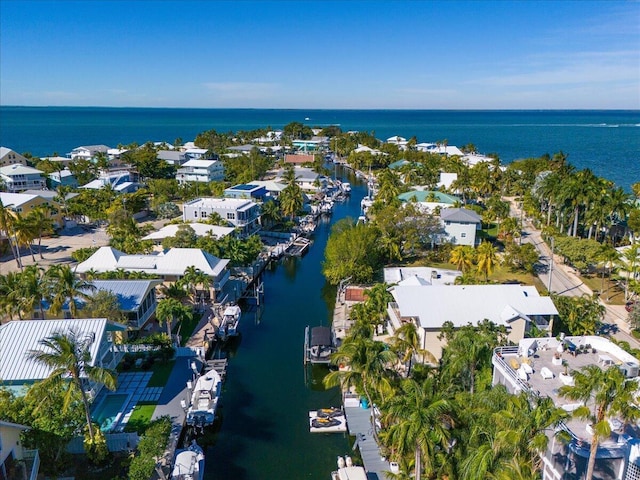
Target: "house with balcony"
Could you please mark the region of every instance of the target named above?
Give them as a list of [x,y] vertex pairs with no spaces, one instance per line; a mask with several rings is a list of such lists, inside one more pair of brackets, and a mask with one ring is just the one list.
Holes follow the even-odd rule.
[[[569,413],[584,404],[559,395],[559,390],[563,385],[575,385],[573,373],[587,366],[596,366],[602,369],[619,368],[628,382],[634,382],[638,388],[640,365],[639,360],[606,338],[598,336],[561,336],[557,338],[546,337],[521,339],[515,346],[498,347],[494,350],[492,358],[493,372],[492,384],[504,386],[510,393],[517,394],[524,392],[535,398],[549,397],[555,406]],[[543,480],[556,480],[568,478],[584,478],[589,458],[593,429],[588,420],[570,416],[555,429],[547,430],[548,442],[547,448],[541,455]],[[610,429],[610,434],[601,436],[596,455],[594,478],[602,480],[635,480],[640,478],[640,428],[636,422],[626,422],[618,416],[610,416],[606,419]],[[569,442],[559,441],[556,432],[562,432]],[[593,413],[594,406],[591,400],[586,403]]]
[[394,300],[388,304],[387,312],[389,317],[388,329],[391,334],[405,323],[412,322],[417,327],[421,348],[432,353],[436,359],[440,359],[446,340],[438,338],[445,322],[451,322],[455,328],[470,324],[475,325],[486,319],[500,326],[504,326],[507,331],[507,339],[513,342],[519,342],[534,324],[539,330],[551,332],[554,319],[558,316],[558,312],[550,297],[541,297],[534,286],[508,285],[453,285],[432,283],[425,279],[421,283],[419,276],[416,280],[392,287],[390,291]]
[[18,193],[30,189],[42,189],[46,188],[46,182],[43,171],[18,163],[0,167],[0,183],[4,183],[4,191],[12,193]]
[[128,170],[116,170],[112,171],[103,171],[98,178],[78,188],[87,189],[99,190],[109,186],[115,191],[119,193],[132,193],[138,190],[140,186],[138,182],[137,174]]
[[211,299],[215,297],[229,279],[230,273],[227,267],[229,259],[220,259],[200,249],[192,248],[173,248],[163,252],[145,255],[141,254],[128,255],[112,247],[105,246],[100,248],[89,258],[76,266],[75,271],[79,274],[83,275],[91,271],[99,273],[114,271],[120,269],[129,272],[143,272],[156,277],[165,282],[174,282],[183,277],[187,268],[192,265],[211,278]]
[[262,186],[251,184],[240,184],[228,188],[224,190],[224,198],[248,199],[256,201],[262,202],[267,194],[267,190]]
[[5,147],[0,147],[0,167],[14,164],[18,164],[27,165],[27,159],[22,155],[16,152],[9,148]]
[[248,236],[256,232],[260,227],[260,209],[259,205],[251,200],[232,198],[223,198],[203,197],[187,202],[183,205],[183,222],[194,222],[206,220],[210,216],[215,213],[225,220],[231,225],[235,227],[240,236]]
[[29,190],[22,193],[14,193],[0,192],[0,200],[3,206],[25,217],[38,206],[47,205],[54,207],[49,216],[53,222],[55,228],[59,228],[64,226],[64,221],[62,213],[59,207],[59,203],[55,200],[56,192],[45,190]]
[[[35,382],[47,378],[51,372],[51,368],[29,359],[28,352],[32,350],[42,350],[43,346],[38,342],[57,333],[75,332],[76,336],[86,342],[90,355],[90,365],[114,369],[120,361],[124,354],[117,351],[115,347],[115,333],[125,331],[127,326],[111,322],[104,318],[88,318],[84,319],[32,320],[11,321],[0,326],[0,386],[8,388],[18,395],[23,395],[26,389]],[[103,386],[83,378],[84,385],[91,398],[94,398]]]
[[177,170],[176,177],[179,183],[192,182],[201,182],[206,183],[214,181],[220,181],[224,179],[224,167],[221,161],[217,160],[193,159],[187,161]]
[[72,160],[81,160],[79,159],[89,160],[93,159],[98,153],[102,153],[108,156],[109,147],[105,145],[88,145],[84,146],[80,146],[73,149],[68,155]]
[[183,164],[188,160],[184,152],[176,150],[161,150],[157,152],[158,159],[163,160],[172,165],[179,167]]
[[38,477],[40,462],[38,450],[26,450],[20,444],[20,434],[24,431],[29,429],[29,427],[22,425],[0,420],[0,480],[13,479],[36,480]]

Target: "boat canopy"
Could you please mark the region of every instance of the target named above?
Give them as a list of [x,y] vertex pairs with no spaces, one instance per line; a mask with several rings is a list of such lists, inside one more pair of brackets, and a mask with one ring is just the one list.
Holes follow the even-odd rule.
[[331,346],[333,342],[332,343],[331,336],[331,329],[328,327],[314,327],[311,331],[311,335],[310,346]]

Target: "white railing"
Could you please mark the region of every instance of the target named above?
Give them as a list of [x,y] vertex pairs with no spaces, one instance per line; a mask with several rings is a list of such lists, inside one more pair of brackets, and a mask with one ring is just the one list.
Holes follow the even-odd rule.
[[23,450],[23,459],[27,468],[27,473],[29,480],[36,480],[38,477],[40,461],[39,456],[39,452],[36,448],[35,450]]

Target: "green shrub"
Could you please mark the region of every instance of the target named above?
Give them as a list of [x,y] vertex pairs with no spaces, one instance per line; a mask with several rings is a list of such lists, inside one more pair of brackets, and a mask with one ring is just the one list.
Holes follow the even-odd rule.
[[131,462],[128,479],[133,480],[148,480],[154,472],[156,461],[155,459],[161,457],[168,443],[168,438],[171,431],[171,421],[168,416],[164,416],[152,422],[151,422],[139,442],[136,455]]

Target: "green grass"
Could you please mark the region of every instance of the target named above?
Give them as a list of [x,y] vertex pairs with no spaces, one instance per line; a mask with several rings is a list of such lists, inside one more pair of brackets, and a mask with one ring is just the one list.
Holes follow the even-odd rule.
[[139,402],[134,408],[129,420],[126,425],[124,431],[127,432],[137,432],[141,434],[145,431],[150,422],[156,407],[156,403],[146,402]]
[[176,360],[171,360],[165,363],[155,362],[152,368],[153,373],[151,377],[147,386],[150,387],[164,387],[167,382],[172,370]]
[[186,319],[181,322],[180,330],[181,344],[184,347],[201,319],[201,313],[192,312],[189,319]]

